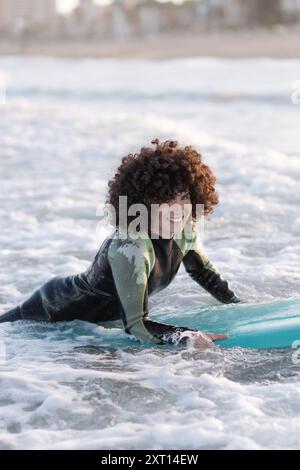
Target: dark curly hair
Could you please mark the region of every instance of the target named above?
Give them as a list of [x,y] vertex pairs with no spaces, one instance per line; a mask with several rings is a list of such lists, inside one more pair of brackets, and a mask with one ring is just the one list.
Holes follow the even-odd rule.
[[[218,195],[215,190],[216,179],[209,166],[203,163],[201,154],[192,146],[178,146],[178,142],[174,140],[168,140],[161,142],[156,138],[150,142],[156,145],[155,149],[148,147],[142,147],[138,153],[130,153],[122,158],[121,163],[114,176],[108,183],[109,190],[106,202],[113,206],[116,213],[116,225],[119,226],[119,196],[127,196],[128,208],[132,204],[144,204],[150,212],[151,204],[162,204],[174,199],[178,192],[189,192],[192,205],[192,218],[196,222],[196,204],[203,204],[204,210],[204,215],[211,213],[214,205],[218,204]],[[128,216],[128,223],[132,220]]]

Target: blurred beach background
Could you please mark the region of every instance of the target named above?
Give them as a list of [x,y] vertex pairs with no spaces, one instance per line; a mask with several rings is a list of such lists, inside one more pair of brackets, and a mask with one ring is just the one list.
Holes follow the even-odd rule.
[[[219,304],[180,269],[171,286],[149,299],[150,318],[187,326],[195,324],[197,316],[221,311],[228,316],[233,307],[243,313],[256,309],[299,313],[300,255],[300,159],[299,155],[300,101],[300,0],[190,0],[179,2],[137,1],[0,0],[0,315],[25,299],[52,276],[81,272],[89,266],[110,228],[99,222],[97,211],[104,201],[108,181],[123,156],[151,143],[151,139],[178,139],[179,143],[195,145],[216,174],[220,203],[206,223],[204,245],[208,255],[244,302],[234,307]],[[238,348],[205,352],[188,349],[142,345],[128,337],[119,324],[110,328],[77,321],[57,324],[21,322],[0,325],[0,449],[245,449],[300,448],[300,367],[292,358],[292,350],[250,350]]]
[[259,56],[278,57],[300,57],[300,0],[193,0],[157,1],[153,0],[0,0],[0,54],[50,55],[66,57],[106,57],[129,58],[165,58],[195,56],[238,57],[255,57]]

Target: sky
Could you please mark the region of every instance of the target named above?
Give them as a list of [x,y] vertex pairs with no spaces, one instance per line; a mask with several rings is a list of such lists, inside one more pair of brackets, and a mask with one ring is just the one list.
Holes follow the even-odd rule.
[[[56,0],[58,9],[61,13],[66,13],[70,11],[77,5],[78,1],[79,0]],[[95,0],[95,2],[101,4],[105,5],[106,4],[111,3],[112,0]],[[161,0],[159,1],[164,1],[162,0]]]
[[[57,0],[57,6],[59,11],[63,13],[69,12],[70,11],[77,5],[78,1],[79,0]],[[110,0],[96,0],[96,3],[105,4],[110,3]]]

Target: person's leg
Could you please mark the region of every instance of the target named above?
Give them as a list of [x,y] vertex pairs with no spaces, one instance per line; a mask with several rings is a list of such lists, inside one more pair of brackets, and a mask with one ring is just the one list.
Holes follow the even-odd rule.
[[18,320],[22,320],[23,318],[21,314],[20,307],[18,306],[13,309],[7,312],[0,316],[0,323],[9,322],[13,322]]

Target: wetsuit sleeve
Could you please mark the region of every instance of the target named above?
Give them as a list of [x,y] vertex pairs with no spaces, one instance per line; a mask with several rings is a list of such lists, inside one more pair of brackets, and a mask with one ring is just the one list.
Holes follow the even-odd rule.
[[108,258],[111,268],[117,293],[122,307],[125,332],[133,335],[139,339],[159,344],[170,343],[176,343],[186,344],[188,337],[192,332],[197,330],[160,323],[147,318],[148,312],[148,279],[154,265],[155,257],[153,247],[145,240],[128,240],[114,239],[111,244],[108,251]]
[[191,242],[187,251],[183,258],[183,263],[187,272],[193,280],[194,280],[220,302],[225,303],[235,303],[240,302],[240,299],[236,297],[234,293],[230,288],[226,280],[222,279],[221,275],[217,269],[209,260],[204,250],[201,242],[197,233],[195,232]]

